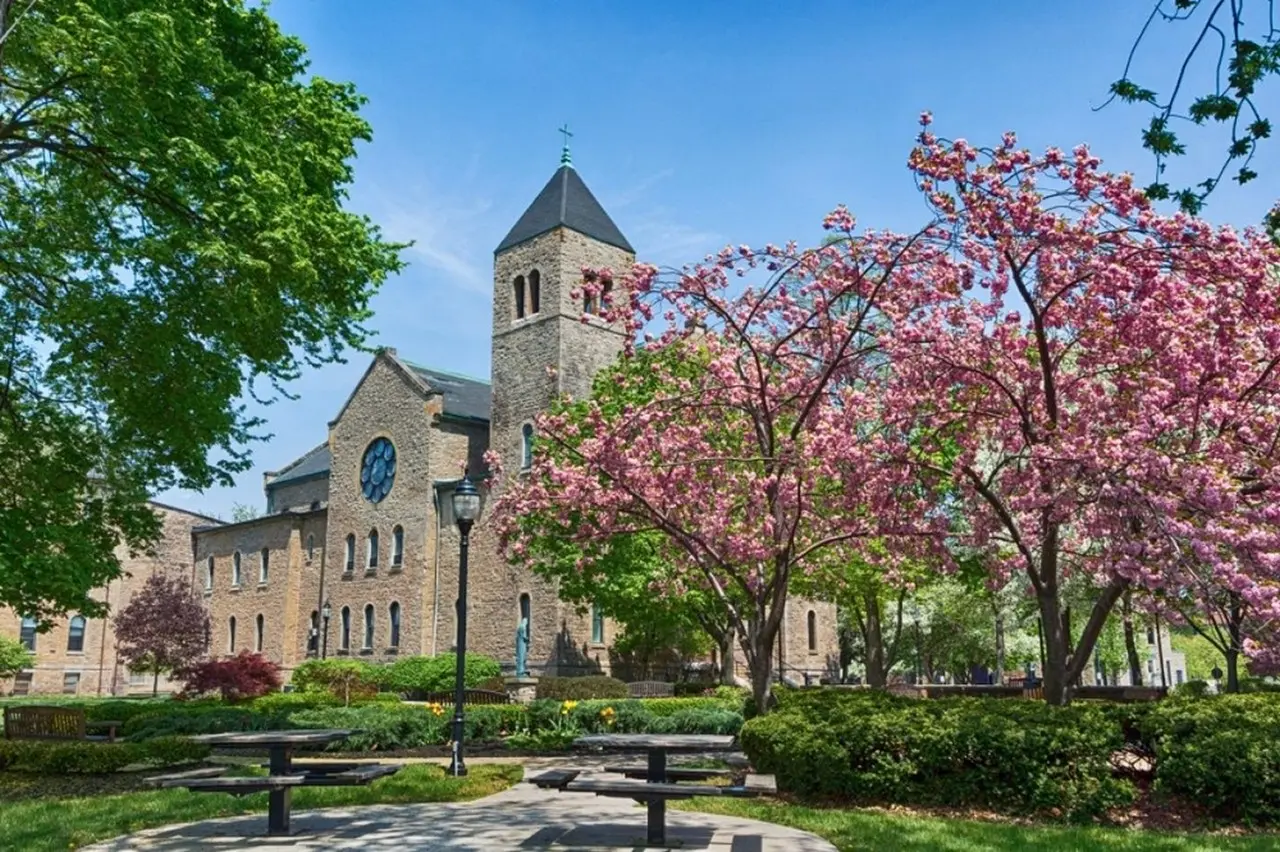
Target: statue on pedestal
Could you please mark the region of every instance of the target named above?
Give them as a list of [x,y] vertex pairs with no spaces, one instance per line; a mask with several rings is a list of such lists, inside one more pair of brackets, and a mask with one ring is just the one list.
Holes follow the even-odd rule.
[[527,660],[530,638],[530,630],[529,619],[522,616],[518,625],[515,638],[516,647],[515,658],[515,677],[520,678],[528,678]]

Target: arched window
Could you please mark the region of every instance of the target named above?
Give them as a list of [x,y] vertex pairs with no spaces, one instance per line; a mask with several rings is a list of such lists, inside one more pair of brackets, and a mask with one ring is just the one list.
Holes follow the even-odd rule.
[[205,585],[206,590],[212,590],[214,584],[215,566],[215,561],[213,555],[207,558]]
[[235,653],[236,639],[236,618],[232,615],[228,620],[228,653]]
[[604,618],[600,605],[592,603],[591,640],[593,644],[603,644],[604,640]]
[[263,649],[265,626],[265,619],[263,614],[257,614],[255,621],[255,651],[261,653]]
[[531,623],[531,601],[529,593],[522,593],[519,598],[519,606],[520,618],[527,620]]
[[20,642],[29,652],[36,652],[37,636],[37,622],[35,618],[29,616],[22,618],[20,628]]
[[307,560],[310,561],[314,558],[314,546],[315,538],[313,534],[309,534],[307,540]]
[[308,633],[307,646],[307,654],[314,655],[318,653],[320,637],[320,633],[319,626],[320,620],[318,611],[313,610],[310,616],[310,628]]
[[366,604],[364,611],[364,636],[363,649],[372,649],[374,640],[374,634],[375,626],[374,622],[375,612],[374,608],[372,604]]
[[81,615],[76,615],[69,620],[68,631],[67,652],[83,652],[84,648],[84,641],[86,625],[86,619]]
[[350,648],[351,611],[349,607],[344,606],[341,611],[340,649],[347,652]]
[[533,425],[529,423],[525,423],[522,427],[522,460],[521,465],[522,469],[527,469],[531,468],[533,459],[533,449],[534,429]]
[[807,628],[808,650],[811,652],[817,652],[817,635],[816,614],[814,610],[808,611],[806,619],[807,623]]
[[369,532],[368,538],[367,559],[366,566],[368,570],[374,570],[378,567],[379,551],[379,536],[377,530],[374,529]]
[[529,275],[529,314],[537,314],[540,310],[540,272],[534,268]]
[[237,550],[233,555],[232,578],[232,586],[240,586],[242,577],[241,572],[241,554]]
[[268,582],[269,572],[270,552],[268,548],[262,548],[260,555],[260,564],[259,583],[264,584]]
[[611,280],[607,280],[602,283],[602,288],[597,307],[597,313],[607,308],[611,305],[613,284]]
[[396,526],[393,531],[392,566],[397,568],[403,564],[404,550],[404,532],[402,526]]
[[354,571],[355,563],[355,538],[354,534],[350,534],[346,537],[345,548],[345,572],[350,573]]
[[400,642],[400,632],[401,612],[400,605],[396,602],[392,602],[389,606],[390,640],[389,647],[398,649]]
[[525,288],[526,284],[524,276],[518,276],[514,279],[513,286],[513,290],[515,309],[515,319],[522,319],[525,315]]

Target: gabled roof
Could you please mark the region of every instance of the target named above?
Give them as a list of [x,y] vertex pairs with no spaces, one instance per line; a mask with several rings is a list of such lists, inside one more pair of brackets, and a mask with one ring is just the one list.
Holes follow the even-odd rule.
[[267,488],[293,481],[297,481],[329,473],[331,462],[331,455],[328,443],[324,443],[314,448],[279,471],[267,473],[273,478],[267,484]]
[[418,365],[401,359],[405,365],[429,386],[432,390],[441,394],[443,398],[443,410],[445,415],[468,419],[488,421],[490,417],[491,403],[491,387],[490,383],[462,375]]
[[494,251],[498,253],[559,227],[563,226],[597,240],[634,254],[635,250],[593,195],[577,172],[570,165],[562,165]]

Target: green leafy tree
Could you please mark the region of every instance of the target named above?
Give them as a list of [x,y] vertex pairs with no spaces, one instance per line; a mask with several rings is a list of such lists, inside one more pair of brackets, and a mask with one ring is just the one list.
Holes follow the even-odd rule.
[[116,547],[147,551],[160,533],[158,520],[144,502],[148,494],[175,486],[196,489],[227,483],[250,466],[246,445],[261,424],[236,401],[247,393],[277,393],[305,367],[325,363],[363,345],[369,300],[381,280],[400,267],[399,246],[384,242],[373,223],[342,208],[357,142],[371,138],[354,87],[308,74],[304,44],[281,32],[262,6],[235,0],[81,0],[74,2],[0,1],[0,393],[0,604],[44,619],[71,610],[101,616],[105,606],[86,594],[121,573]]
[[[1156,0],[1129,54],[1121,78],[1111,85],[1111,96],[1103,106],[1115,101],[1149,106],[1153,113],[1142,135],[1143,146],[1155,155],[1156,178],[1146,191],[1153,200],[1173,198],[1186,213],[1198,213],[1207,197],[1226,177],[1242,185],[1258,177],[1250,165],[1260,141],[1270,137],[1273,127],[1260,91],[1280,73],[1280,37],[1274,0]],[[1185,154],[1187,148],[1177,129],[1189,125],[1217,124],[1228,129],[1226,149],[1220,169],[1194,186],[1173,189],[1163,175],[1170,159]],[[1163,23],[1187,35],[1189,46],[1177,66],[1167,69],[1169,85],[1160,93],[1130,77],[1142,43]],[[1269,227],[1280,228],[1280,205],[1270,213]]]
[[21,643],[8,637],[0,636],[0,682],[14,676],[25,669],[30,668],[34,663],[34,657]]
[[260,514],[259,510],[255,506],[238,503],[233,503],[231,515],[233,523],[237,523],[252,520],[258,518]]

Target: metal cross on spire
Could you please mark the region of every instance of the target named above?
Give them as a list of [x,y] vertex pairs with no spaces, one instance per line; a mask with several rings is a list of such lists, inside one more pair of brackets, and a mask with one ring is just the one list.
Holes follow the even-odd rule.
[[561,166],[572,166],[569,143],[569,140],[573,135],[567,123],[558,130],[564,136],[564,142],[560,162]]

